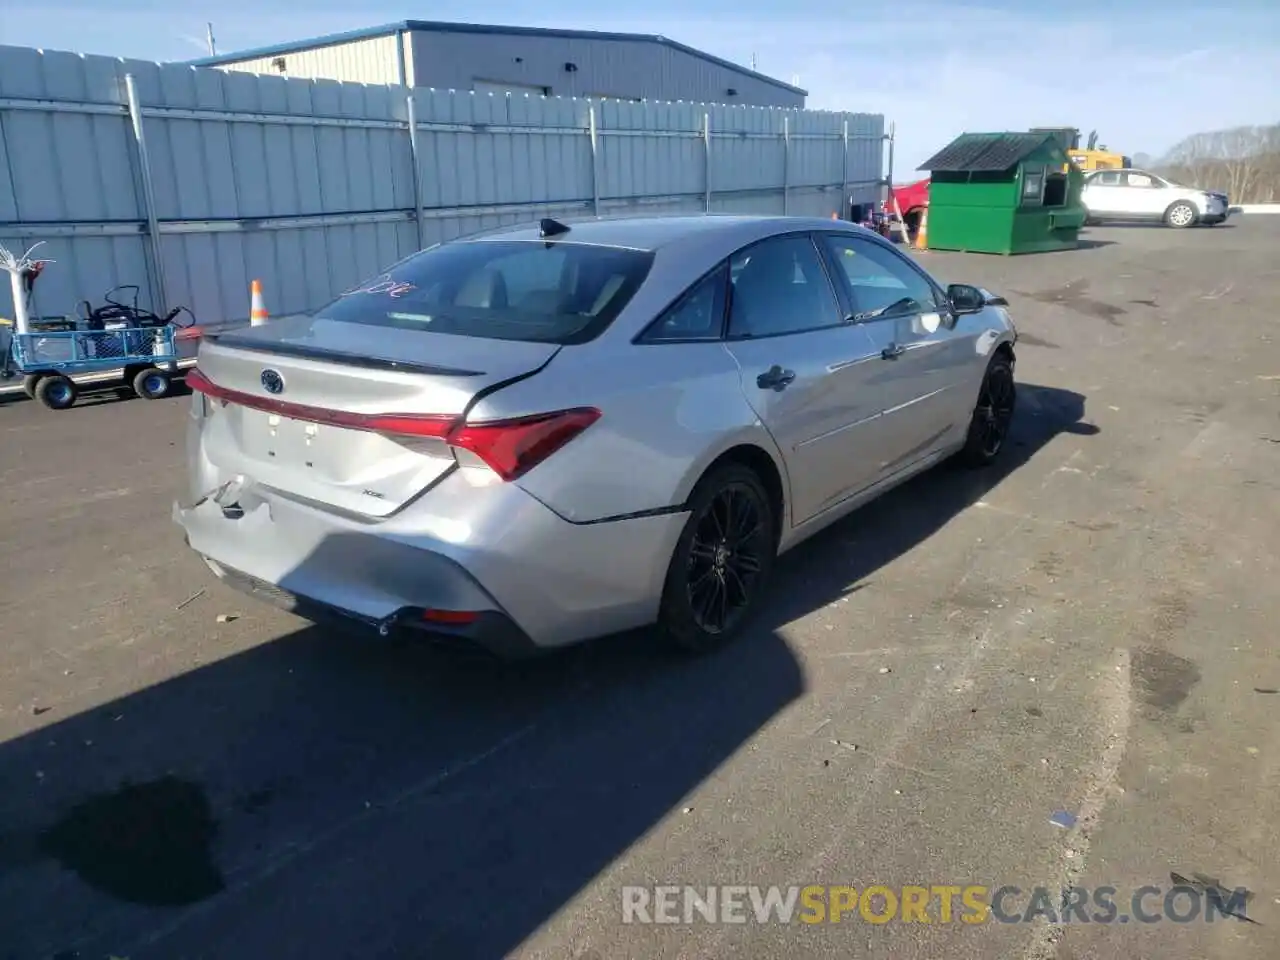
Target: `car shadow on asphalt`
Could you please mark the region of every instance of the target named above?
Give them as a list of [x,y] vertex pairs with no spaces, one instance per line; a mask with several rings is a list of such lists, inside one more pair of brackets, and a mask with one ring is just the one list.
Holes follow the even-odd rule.
[[786,573],[778,588],[771,619],[783,624],[833,602],[864,584],[877,571],[910,549],[924,543],[961,512],[977,503],[1060,434],[1091,436],[1100,432],[1097,426],[1085,420],[1085,397],[1072,391],[1026,384],[1018,385],[1018,411],[1004,451],[992,466],[971,470],[952,460],[917,476],[875,501],[873,508],[858,510],[783,557]]
[[[531,663],[499,668],[310,627],[215,661],[0,745],[0,929],[7,930],[4,956],[253,957],[438,957],[459,960],[505,956],[563,911],[590,913],[618,923],[623,883],[726,882],[730,877],[653,876],[626,861],[628,850],[655,830],[682,834],[682,844],[729,871],[735,808],[689,810],[694,791],[805,693],[804,667],[781,633],[785,625],[866,583],[885,563],[918,546],[1063,432],[1097,432],[1084,422],[1084,397],[1067,391],[1023,385],[1010,444],[998,466],[973,472],[945,466],[917,478],[783,557],[773,595],[748,634],[723,651],[695,659],[659,653],[649,630],[609,638]],[[596,957],[626,954],[616,943],[598,945]],[[598,879],[604,899],[582,895]],[[190,622],[208,623],[208,606]]]

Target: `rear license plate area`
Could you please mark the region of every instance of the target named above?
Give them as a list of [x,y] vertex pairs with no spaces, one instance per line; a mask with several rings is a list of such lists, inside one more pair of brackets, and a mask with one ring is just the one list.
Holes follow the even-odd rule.
[[321,429],[318,424],[298,420],[272,413],[248,411],[256,422],[245,438],[247,452],[259,459],[292,466],[313,467]]

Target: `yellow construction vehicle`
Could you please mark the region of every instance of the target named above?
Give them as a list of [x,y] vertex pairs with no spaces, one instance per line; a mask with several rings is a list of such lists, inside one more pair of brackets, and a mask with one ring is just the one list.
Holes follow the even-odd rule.
[[1130,157],[1108,149],[1105,145],[1100,147],[1097,145],[1098,135],[1095,130],[1090,133],[1086,147],[1080,148],[1080,131],[1075,128],[1033,128],[1031,132],[1051,134],[1056,136],[1073,163],[1084,172],[1103,169],[1129,168],[1133,165]]

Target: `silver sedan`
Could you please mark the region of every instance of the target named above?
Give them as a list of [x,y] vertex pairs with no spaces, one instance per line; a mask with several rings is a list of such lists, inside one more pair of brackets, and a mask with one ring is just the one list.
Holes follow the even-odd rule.
[[693,216],[554,222],[447,242],[414,255],[309,314],[206,338],[188,382],[194,389],[188,438],[189,492],[173,511],[190,544],[225,581],[309,617],[365,624],[381,634],[411,630],[513,656],[650,624],[683,649],[704,651],[731,639],[762,600],[777,556],[902,481],[952,455],[983,466],[1002,450],[1014,410],[1014,329],[1002,300],[975,286],[939,284],[907,256],[871,232],[841,221],[753,216]]

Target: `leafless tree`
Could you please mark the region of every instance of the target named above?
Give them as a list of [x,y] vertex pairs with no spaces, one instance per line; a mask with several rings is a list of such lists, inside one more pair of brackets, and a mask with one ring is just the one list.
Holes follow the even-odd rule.
[[1195,134],[1178,143],[1163,159],[1159,166],[1170,178],[1206,189],[1214,189],[1226,191],[1233,203],[1260,203],[1280,201],[1280,124],[1261,126],[1248,126]]

